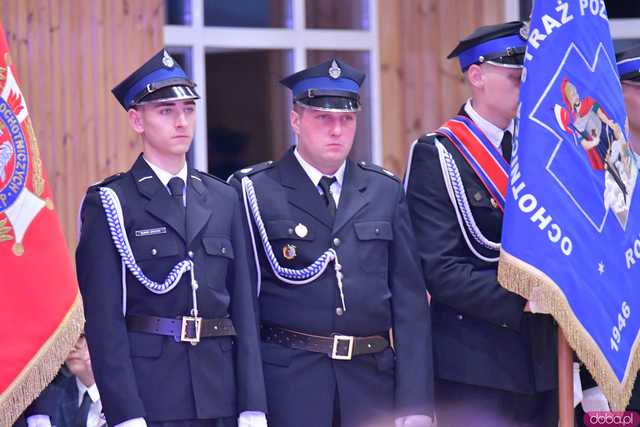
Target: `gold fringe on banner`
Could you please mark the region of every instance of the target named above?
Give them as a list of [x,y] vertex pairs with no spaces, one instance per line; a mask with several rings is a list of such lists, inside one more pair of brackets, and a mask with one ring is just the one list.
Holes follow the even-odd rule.
[[41,348],[35,356],[0,397],[0,426],[11,426],[20,415],[52,380],[56,375],[68,354],[77,341],[84,325],[84,318],[81,298],[79,292],[74,302],[67,314],[60,324],[58,328]]
[[632,358],[626,369],[623,382],[619,383],[617,378],[599,347],[574,314],[564,294],[551,278],[541,271],[508,253],[502,249],[498,269],[498,281],[505,288],[520,295],[529,301],[533,297],[534,303],[542,307],[551,314],[562,329],[569,345],[573,348],[579,358],[585,365],[603,392],[614,410],[622,410],[627,406],[632,390],[640,363],[640,358],[638,354],[638,339],[634,340],[632,351]]

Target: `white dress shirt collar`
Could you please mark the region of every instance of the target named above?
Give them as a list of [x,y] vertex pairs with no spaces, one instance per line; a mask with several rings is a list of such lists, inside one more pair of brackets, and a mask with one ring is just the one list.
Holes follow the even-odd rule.
[[167,187],[169,181],[172,177],[176,176],[180,178],[184,181],[186,186],[187,180],[187,176],[188,170],[186,162],[181,170],[175,175],[174,175],[167,171],[154,164],[148,160],[143,156],[143,158],[153,171],[160,180],[165,187]]
[[294,155],[298,161],[305,172],[311,180],[316,188],[319,184],[320,180],[323,176],[335,177],[336,181],[341,189],[342,186],[346,164],[346,161],[342,163],[342,164],[338,169],[333,175],[326,175],[321,172],[302,158],[296,147],[294,150]]
[[93,403],[98,402],[100,399],[99,391],[95,383],[92,386],[88,387],[85,385],[76,377],[76,384],[79,392],[78,396],[78,406],[80,406],[82,402],[83,398],[85,392],[88,392],[90,398]]
[[501,149],[501,142],[505,131],[509,131],[513,136],[514,122],[512,119],[506,129],[501,129],[481,116],[472,106],[471,98],[469,98],[464,106],[464,110],[473,121],[487,137],[495,147],[499,150]]

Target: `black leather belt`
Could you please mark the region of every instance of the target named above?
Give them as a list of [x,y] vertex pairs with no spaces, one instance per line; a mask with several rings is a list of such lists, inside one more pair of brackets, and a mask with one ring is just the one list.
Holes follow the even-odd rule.
[[389,342],[385,337],[376,335],[377,336],[358,337],[336,334],[329,337],[307,334],[271,325],[263,324],[261,327],[261,337],[264,342],[277,344],[296,349],[327,354],[333,359],[340,360],[351,360],[353,356],[376,353],[380,352],[389,347]]
[[208,337],[231,336],[235,336],[236,332],[231,319],[226,318],[220,319],[204,319],[199,317],[183,316],[179,316],[175,318],[166,318],[153,316],[135,315],[126,315],[127,327],[129,331],[149,333],[159,335],[173,336],[177,342],[189,342],[195,345],[202,338]]

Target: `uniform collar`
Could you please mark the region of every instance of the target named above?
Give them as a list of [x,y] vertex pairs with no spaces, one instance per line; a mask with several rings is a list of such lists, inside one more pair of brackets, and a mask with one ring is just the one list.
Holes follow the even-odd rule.
[[174,175],[167,171],[159,167],[148,160],[143,156],[144,161],[148,164],[153,171],[165,187],[167,186],[169,181],[172,177],[176,176],[180,178],[184,181],[186,186],[187,181],[188,169],[186,161],[181,170],[175,175]]
[[295,146],[294,155],[297,160],[307,175],[316,187],[319,185],[320,179],[324,176],[331,176],[335,177],[338,185],[341,189],[342,186],[346,163],[346,161],[339,167],[335,174],[331,175],[325,175],[317,169],[302,158],[302,157]]
[[473,121],[487,137],[496,148],[500,150],[503,136],[505,131],[509,131],[513,135],[514,122],[512,119],[511,121],[506,129],[501,129],[481,116],[473,107],[471,101],[470,97],[464,105],[464,110]]
[[79,392],[78,397],[79,401],[78,406],[80,406],[82,402],[83,398],[85,392],[88,392],[90,398],[93,403],[98,402],[100,398],[99,392],[96,384],[95,383],[89,387],[85,386],[76,376],[76,384]]

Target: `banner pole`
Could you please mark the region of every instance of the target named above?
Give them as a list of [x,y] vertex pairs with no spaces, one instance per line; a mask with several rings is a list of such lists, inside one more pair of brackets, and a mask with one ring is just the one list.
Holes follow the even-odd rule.
[[574,427],[573,385],[573,352],[567,341],[561,328],[558,325],[557,330],[558,364],[559,402],[559,427]]

